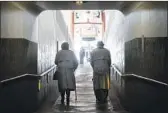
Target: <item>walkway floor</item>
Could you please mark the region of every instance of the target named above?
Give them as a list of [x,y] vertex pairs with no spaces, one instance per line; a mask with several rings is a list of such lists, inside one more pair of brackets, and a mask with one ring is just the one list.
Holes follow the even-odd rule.
[[59,97],[55,104],[52,107],[52,108],[45,111],[39,113],[65,113],[63,112],[70,113],[120,113],[122,112],[117,112],[113,111],[113,108],[109,100],[107,104],[104,104],[100,105],[96,104],[96,102],[93,90],[92,77],[92,69],[89,65],[85,65],[85,66],[80,65],[77,71],[76,72],[77,91],[77,101],[75,101],[75,92],[73,92],[71,93],[70,102],[70,106],[68,107],[64,106],[60,104],[60,100],[61,98]]

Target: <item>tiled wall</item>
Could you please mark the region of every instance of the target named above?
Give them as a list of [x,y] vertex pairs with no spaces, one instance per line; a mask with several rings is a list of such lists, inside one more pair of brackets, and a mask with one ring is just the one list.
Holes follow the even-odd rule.
[[15,39],[7,38],[0,38],[0,80],[2,80],[17,76],[22,75],[20,74],[31,73],[37,73],[37,43],[33,42],[30,41],[22,38]]
[[[139,75],[157,80],[168,83],[168,78],[167,73],[168,67],[167,63],[168,59],[168,39],[167,37],[163,38],[165,37],[150,38],[146,37],[145,39],[144,37],[144,47],[141,46],[143,46],[142,42],[143,44],[142,38],[137,38],[130,41],[126,42],[125,47],[125,72],[128,73],[134,73]],[[143,51],[144,49],[144,53]]]

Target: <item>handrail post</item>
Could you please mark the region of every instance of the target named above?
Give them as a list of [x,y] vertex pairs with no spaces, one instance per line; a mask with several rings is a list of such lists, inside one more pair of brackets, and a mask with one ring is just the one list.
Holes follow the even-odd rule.
[[142,43],[141,47],[143,55],[144,55],[145,50],[144,47],[145,46],[144,43],[144,35],[142,35]]

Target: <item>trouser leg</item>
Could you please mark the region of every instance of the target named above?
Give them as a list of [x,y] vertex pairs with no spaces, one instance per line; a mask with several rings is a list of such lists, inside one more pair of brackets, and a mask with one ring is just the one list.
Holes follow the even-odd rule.
[[70,90],[68,88],[66,91],[66,95],[67,99],[66,97],[67,101],[67,105],[69,105],[70,101]]
[[108,92],[108,90],[104,89],[97,89],[99,90],[94,90],[97,102],[101,102],[102,103],[107,102]]
[[98,102],[102,101],[101,100],[101,93],[100,95],[101,91],[99,88],[98,90],[94,90],[95,95],[97,103]]
[[62,91],[61,94],[61,104],[64,104],[65,92],[66,91]]
[[100,93],[99,91],[100,96],[99,99],[100,97],[100,102],[103,103],[104,99],[104,93],[103,89],[100,89]]
[[96,99],[96,101],[98,101],[97,96],[97,90],[94,90],[94,94]]
[[108,90],[106,89],[104,89],[104,102],[107,102],[108,92]]

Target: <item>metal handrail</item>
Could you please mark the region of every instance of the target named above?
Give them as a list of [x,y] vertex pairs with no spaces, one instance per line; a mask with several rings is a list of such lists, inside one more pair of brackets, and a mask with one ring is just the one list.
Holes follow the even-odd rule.
[[53,66],[49,69],[38,76],[43,76],[48,73],[56,67],[56,65]]
[[134,77],[139,79],[143,79],[143,80],[155,83],[166,86],[168,87],[168,84],[163,82],[159,81],[149,78],[140,76],[141,75],[133,74],[123,74],[117,69],[115,65],[112,65],[112,68],[122,77]]
[[22,75],[14,77],[0,81],[0,83],[4,83],[10,81],[21,78],[27,76],[38,76],[35,74],[22,74]]
[[20,75],[21,76],[18,76],[7,79],[0,81],[0,84],[3,83],[17,79],[27,76],[41,77],[48,73],[56,67],[56,65],[53,66],[49,69],[41,74],[37,75],[38,74],[28,74],[28,73]]
[[125,74],[122,76],[127,77],[134,77],[145,80],[151,82],[163,85],[168,87],[168,84],[163,82],[159,81],[149,78],[137,75],[138,74]]
[[114,68],[117,73],[121,76],[123,76],[123,74],[118,70],[114,64],[113,63],[112,68]]

